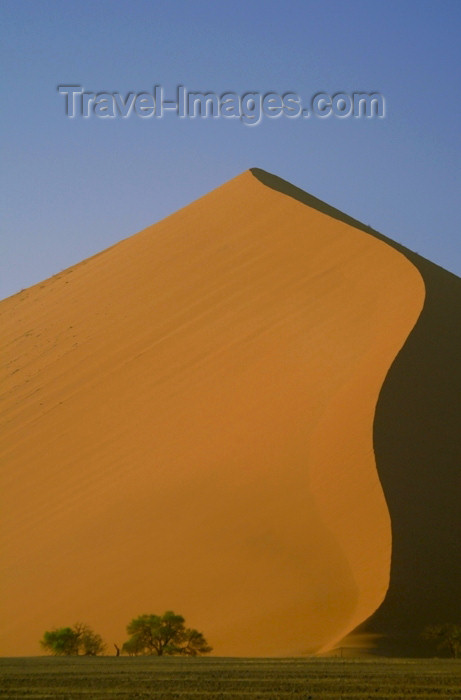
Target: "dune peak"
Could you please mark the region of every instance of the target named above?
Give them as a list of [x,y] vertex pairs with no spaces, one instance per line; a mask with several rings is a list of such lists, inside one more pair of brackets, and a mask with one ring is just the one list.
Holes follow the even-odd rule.
[[36,654],[43,630],[84,619],[110,642],[124,639],[125,626],[136,614],[174,609],[203,631],[217,655],[279,656],[315,653],[330,649],[379,609],[392,585],[393,520],[375,456],[375,412],[389,374],[421,314],[428,290],[416,261],[346,215],[263,170],[252,168],[171,216],[91,258],[0,303],[5,361],[2,397],[2,547],[4,623],[0,646],[6,655]]

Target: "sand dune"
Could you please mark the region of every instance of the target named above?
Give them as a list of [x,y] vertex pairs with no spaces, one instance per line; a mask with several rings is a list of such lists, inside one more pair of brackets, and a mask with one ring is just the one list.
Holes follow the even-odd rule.
[[[340,218],[278,179],[256,170],[243,174],[156,225],[0,304],[3,349],[0,450],[2,465],[1,565],[2,611],[1,654],[36,654],[43,630],[81,620],[88,622],[110,643],[123,641],[125,624],[137,614],[174,609],[206,634],[217,655],[292,655],[329,649],[376,611],[385,598],[396,545],[391,543],[391,521],[375,463],[373,433],[377,442],[378,467],[391,515],[402,520],[398,494],[389,497],[379,463],[383,442],[392,441],[383,474],[401,448],[386,429],[393,404],[400,402],[398,368],[411,366],[417,353],[419,323],[410,339],[413,349],[401,351],[385,383],[386,375],[413,328],[424,304],[425,286],[415,261],[347,218]],[[393,485],[401,478],[392,472]]]
[[267,185],[383,241],[406,256],[419,271],[425,283],[426,295],[423,310],[413,331],[390,369],[380,393],[374,421],[374,446],[378,472],[390,512],[393,534],[390,585],[384,602],[369,620],[340,642],[343,653],[346,647],[393,655],[424,655],[431,653],[419,634],[426,625],[444,621],[461,620],[461,558],[459,554],[461,535],[461,401],[461,279],[388,238],[275,176],[255,169],[255,174]]

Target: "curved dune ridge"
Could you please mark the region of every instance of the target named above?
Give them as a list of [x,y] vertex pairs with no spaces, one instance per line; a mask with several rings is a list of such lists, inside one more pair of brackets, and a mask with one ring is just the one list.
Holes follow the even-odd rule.
[[384,602],[364,625],[341,641],[341,654],[349,647],[354,653],[367,651],[389,655],[422,656],[432,652],[420,635],[426,625],[461,619],[461,561],[459,545],[461,538],[461,279],[394,241],[276,176],[254,168],[253,173],[266,185],[378,238],[405,255],[421,274],[426,288],[424,307],[416,325],[388,373],[380,393],[375,414],[373,433],[377,468],[391,516],[393,538],[390,585]]
[[366,619],[381,605],[390,583],[391,523],[376,469],[373,442],[375,408],[385,377],[417,320],[424,302],[425,286],[416,266],[390,245],[264,181],[259,170],[239,176],[166,219],[46,281],[0,303],[3,350],[0,447],[2,466],[1,558],[2,604],[1,654],[36,654],[44,629],[85,620],[110,643],[125,639],[125,626],[135,615],[172,609],[183,614],[189,624],[202,630],[218,655],[294,655],[328,650]]

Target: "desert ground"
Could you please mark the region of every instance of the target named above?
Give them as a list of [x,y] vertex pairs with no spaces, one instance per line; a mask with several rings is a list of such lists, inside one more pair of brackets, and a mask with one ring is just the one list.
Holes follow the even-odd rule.
[[328,659],[156,659],[143,657],[114,659],[104,658],[89,659],[81,657],[72,659],[54,658],[0,659],[1,696],[4,700],[59,698],[59,700],[134,698],[170,700],[195,700],[205,698],[212,700],[282,700],[286,699],[313,700],[363,700],[371,698],[382,700],[442,698],[461,699],[461,661],[436,659],[426,660],[356,660],[336,658]]
[[[83,620],[111,644],[124,642],[126,624],[136,615],[173,609],[206,635],[217,656],[294,656],[324,652],[361,638],[405,655],[425,624],[460,618],[459,499],[459,335],[460,280],[275,177],[256,169],[246,172],[169,217],[105,251],[1,302],[2,372],[0,449],[1,453],[2,656],[38,655],[43,631]],[[397,675],[415,667],[396,665]]]

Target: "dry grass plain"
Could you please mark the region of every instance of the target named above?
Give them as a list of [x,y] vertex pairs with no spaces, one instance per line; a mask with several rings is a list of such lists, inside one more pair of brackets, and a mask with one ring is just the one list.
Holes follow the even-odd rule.
[[51,698],[62,700],[111,698],[157,698],[162,700],[185,699],[239,700],[244,699],[275,700],[289,698],[320,700],[340,699],[359,700],[367,698],[383,699],[461,698],[461,660],[441,659],[418,660],[392,659],[311,658],[305,659],[253,659],[211,658],[189,659],[141,657],[131,658],[77,658],[29,657],[0,659],[0,697],[7,699],[31,698],[43,700]]

